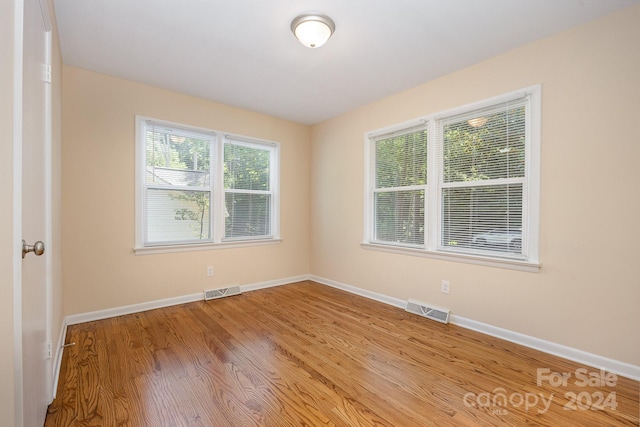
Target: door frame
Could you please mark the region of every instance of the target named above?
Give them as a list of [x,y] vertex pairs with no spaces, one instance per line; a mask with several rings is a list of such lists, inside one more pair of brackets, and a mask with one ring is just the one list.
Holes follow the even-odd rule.
[[[14,0],[13,108],[13,198],[12,202],[13,230],[13,275],[12,279],[13,297],[13,342],[15,427],[22,427],[24,423],[24,412],[25,406],[23,378],[24,371],[22,334],[23,330],[22,289],[22,239],[23,231],[22,210],[23,138],[23,92],[24,30],[24,8],[26,0]],[[45,85],[44,131],[45,135],[45,149],[43,153],[45,166],[45,234],[44,238],[50,249],[53,235],[52,203],[52,90],[50,82]],[[45,266],[46,341],[53,357],[52,336],[53,296],[52,254],[49,249],[45,254]],[[52,25],[47,0],[36,0],[41,11],[45,33],[45,61],[50,70],[52,59]],[[53,358],[49,356],[46,369],[47,377],[43,379],[47,393],[47,399],[50,403],[54,397],[53,382]]]
[[45,149],[44,153],[45,175],[45,240],[48,244],[48,250],[44,252],[46,268],[45,286],[46,296],[46,340],[48,344],[47,381],[47,400],[50,405],[55,396],[54,383],[54,362],[56,354],[53,338],[53,247],[54,240],[53,235],[53,128],[52,122],[53,118],[52,72],[53,58],[53,28],[47,0],[39,0],[45,33],[45,63],[47,67],[48,82],[45,86],[45,106],[44,113]]

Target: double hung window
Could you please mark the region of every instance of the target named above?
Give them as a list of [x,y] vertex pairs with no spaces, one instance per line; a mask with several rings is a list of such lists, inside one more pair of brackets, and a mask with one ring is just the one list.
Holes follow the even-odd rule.
[[277,198],[278,144],[236,136],[227,135],[211,130],[190,128],[186,126],[150,119],[137,117],[136,251],[154,248],[166,248],[175,247],[200,248],[218,244],[264,240],[274,240],[278,238],[278,203]]
[[538,266],[539,123],[540,88],[536,86],[525,90],[446,112],[436,114],[368,134],[366,138],[367,163],[366,180],[365,247],[402,250],[415,254],[480,263],[518,268],[535,271]]
[[425,212],[427,188],[427,145],[428,133],[426,125],[420,125],[416,127],[381,135],[372,139],[374,167],[373,209],[375,241],[410,246],[423,246],[425,242]]
[[248,237],[267,237],[272,235],[272,209],[274,178],[272,174],[272,165],[276,164],[274,158],[275,153],[271,146],[227,138],[224,145],[224,181],[225,203],[225,239],[244,239]]

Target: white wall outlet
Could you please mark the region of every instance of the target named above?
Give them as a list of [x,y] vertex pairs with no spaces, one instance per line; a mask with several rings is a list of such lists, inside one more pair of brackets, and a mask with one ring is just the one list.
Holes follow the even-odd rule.
[[212,266],[208,266],[207,269],[207,276],[210,277],[214,276],[214,267]]
[[450,294],[450,285],[449,281],[445,280],[442,280],[441,285],[441,292],[445,294]]

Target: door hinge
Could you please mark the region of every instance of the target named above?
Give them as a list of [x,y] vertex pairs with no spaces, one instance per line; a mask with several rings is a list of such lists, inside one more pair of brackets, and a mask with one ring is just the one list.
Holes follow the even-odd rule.
[[45,82],[50,83],[52,82],[52,69],[51,65],[45,65]]
[[47,359],[51,359],[53,357],[52,348],[52,343],[51,341],[47,341],[46,346],[46,357]]

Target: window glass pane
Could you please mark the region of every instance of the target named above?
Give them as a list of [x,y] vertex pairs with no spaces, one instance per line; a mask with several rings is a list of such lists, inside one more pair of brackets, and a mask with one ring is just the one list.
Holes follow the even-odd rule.
[[211,238],[209,226],[210,222],[210,191],[188,191],[157,189],[146,189],[146,222],[145,239],[147,243],[192,241],[207,240]]
[[266,148],[259,148],[238,144],[226,143],[224,147],[224,184],[226,189],[261,190],[266,191],[270,190],[270,149]]
[[271,235],[271,196],[268,194],[250,194],[233,192],[225,194],[225,204],[226,208],[225,217],[225,238],[265,236]]
[[413,190],[411,191],[399,191],[379,192],[374,194],[375,236],[375,240],[379,241],[403,244],[416,245],[424,245],[425,190]]
[[146,172],[145,181],[156,185],[179,186],[193,186],[204,187],[209,186],[210,154],[210,141],[203,133],[203,138],[194,137],[194,134],[150,125],[147,129],[145,140],[146,158]]
[[504,178],[525,177],[525,106],[508,107],[496,108],[491,111],[479,111],[474,114],[446,120],[441,131],[443,138],[443,168],[444,182],[463,182]]
[[446,248],[455,249],[467,249],[516,253],[522,253],[522,212],[523,188],[522,184],[442,189],[442,238],[441,245]]
[[376,188],[387,188],[416,185],[425,185],[427,181],[427,138],[428,132],[423,130],[375,141],[375,170]]

